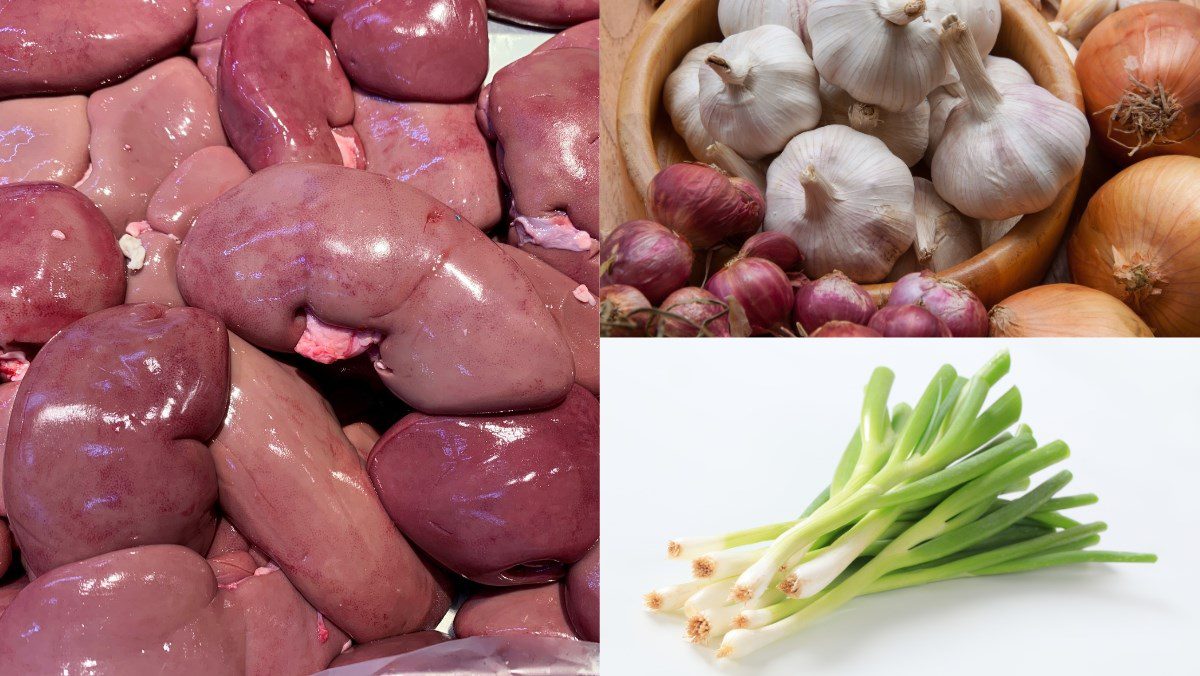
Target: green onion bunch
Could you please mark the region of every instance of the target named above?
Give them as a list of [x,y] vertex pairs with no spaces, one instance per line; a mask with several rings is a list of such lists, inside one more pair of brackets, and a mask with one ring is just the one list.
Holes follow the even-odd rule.
[[915,405],[887,405],[894,375],[888,368],[877,368],[866,387],[860,422],[838,463],[828,486],[797,519],[710,537],[679,539],[668,543],[668,557],[692,560],[693,579],[646,594],[646,607],[659,612],[682,611],[688,639],[717,648],[718,658],[738,658],[797,632],[858,596],[963,577],[1004,574],[1081,562],[1154,562],[1155,555],[1095,550],[1104,522],[1080,523],[1062,512],[1098,501],[1093,494],[1059,496],[1073,476],[1064,469],[1033,486],[1030,477],[1068,458],[1069,447],[1060,440],[1039,446],[1028,426],[1017,424],[1021,411],[1020,392],[1011,387],[985,407],[989,394],[1010,367],[1009,354],[1002,351],[968,380],[947,364],[938,371]]

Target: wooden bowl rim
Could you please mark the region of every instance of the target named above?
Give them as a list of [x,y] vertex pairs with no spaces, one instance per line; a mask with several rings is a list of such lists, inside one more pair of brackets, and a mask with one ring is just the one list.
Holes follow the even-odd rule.
[[[654,135],[654,125],[660,111],[663,82],[675,65],[656,73],[655,63],[663,54],[662,44],[671,39],[680,23],[692,19],[697,12],[711,11],[714,23],[717,0],[666,0],[643,26],[625,63],[618,95],[617,140],[629,177],[644,202],[650,181],[660,169]],[[1067,184],[1051,206],[1041,212],[1025,215],[1009,233],[979,254],[938,274],[960,282],[976,291],[989,308],[1012,294],[1039,283],[1049,266],[1063,237],[1081,178],[1080,171]],[[1037,83],[1062,100],[1084,111],[1082,92],[1072,64],[1058,37],[1051,30],[1047,22],[1027,0],[1000,0],[1002,15],[1001,40],[1006,31],[1016,31],[1041,59],[1015,59],[1030,71]],[[1040,270],[1018,272],[1026,278],[1013,280],[991,279],[1023,258],[1034,258]],[[892,282],[864,285],[880,303],[890,294]]]

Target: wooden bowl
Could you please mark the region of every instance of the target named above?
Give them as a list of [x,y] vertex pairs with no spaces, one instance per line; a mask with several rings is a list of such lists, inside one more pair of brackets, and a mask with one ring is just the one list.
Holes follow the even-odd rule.
[[[627,60],[622,77],[618,101],[617,138],[630,178],[644,200],[650,180],[664,166],[693,159],[681,138],[677,135],[661,102],[664,81],[691,48],[703,43],[721,40],[717,19],[717,0],[667,0],[645,24]],[[1065,230],[1081,180],[1076,175],[1048,209],[1023,217],[1016,227],[994,245],[970,259],[941,273],[970,287],[988,307],[1015,293],[1040,282],[1049,268]],[[1027,0],[1001,0],[1002,24],[994,54],[1011,58],[1025,67],[1037,83],[1061,99],[1083,110],[1082,96],[1074,69],[1055,34]],[[880,301],[890,293],[891,284],[878,284],[867,287]]]

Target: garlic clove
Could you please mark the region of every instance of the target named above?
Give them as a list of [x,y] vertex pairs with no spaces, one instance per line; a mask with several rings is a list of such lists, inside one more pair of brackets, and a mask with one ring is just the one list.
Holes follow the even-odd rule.
[[942,41],[959,71],[966,96],[963,103],[954,108],[947,119],[944,133],[932,158],[931,177],[939,195],[965,215],[981,219],[1000,220],[1041,210],[1051,205],[1061,190],[1081,171],[1090,131],[1084,113],[1036,85],[1023,84],[993,85],[962,21],[952,14],[943,23]]
[[925,101],[906,112],[892,112],[877,106],[856,101],[849,94],[832,84],[822,81],[820,87],[822,110],[822,124],[841,124],[882,140],[889,149],[909,166],[915,165],[925,154],[929,138],[929,128],[930,103]]
[[699,72],[699,104],[701,121],[713,139],[728,146],[746,160],[755,160],[779,151],[795,135],[816,126],[820,119],[819,80],[815,66],[797,35],[782,26],[766,25],[727,38],[705,60]]
[[[980,57],[987,58],[997,42],[1001,21],[1000,0],[926,0],[926,17],[936,25],[940,24],[945,17],[951,14],[956,14],[965,22],[973,37]],[[948,84],[959,80],[957,72],[947,56],[947,75],[942,84]]]
[[906,111],[918,105],[946,78],[947,64],[939,45],[936,25],[924,17],[925,0],[821,0],[810,5],[807,28],[812,41],[813,59],[822,77],[846,91],[858,101],[878,105],[889,111]]
[[931,181],[923,178],[916,178],[914,207],[916,238],[914,246],[916,257],[921,266],[934,272],[940,272],[969,259],[982,251],[979,223],[961,215],[937,194]]
[[839,269],[858,283],[881,281],[915,240],[914,185],[909,168],[878,139],[841,125],[831,125],[797,135],[768,168],[765,230],[789,233],[808,257],[804,271],[815,278]]
[[997,242],[1005,235],[1012,230],[1021,219],[1023,217],[1019,215],[1007,219],[999,220],[983,220],[979,221],[980,239],[983,248],[988,248]]
[[690,152],[698,161],[709,161],[707,149],[714,141],[705,128],[700,118],[699,107],[699,72],[705,60],[720,44],[715,42],[703,44],[689,51],[680,64],[667,78],[664,84],[663,102],[674,128],[687,145]]

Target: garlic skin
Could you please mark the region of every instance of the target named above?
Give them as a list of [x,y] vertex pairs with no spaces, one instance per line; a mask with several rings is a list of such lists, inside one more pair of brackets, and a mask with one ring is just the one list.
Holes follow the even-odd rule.
[[729,37],[707,57],[699,75],[700,116],[704,126],[714,139],[728,146],[745,159],[754,160],[779,151],[796,134],[815,127],[820,120],[819,75],[799,36],[782,26],[766,25]]
[[983,247],[988,248],[997,242],[1017,225],[1023,216],[1016,216],[1011,218],[1002,220],[983,220],[979,221],[980,240]]
[[[930,112],[928,135],[928,149],[925,157],[931,160],[944,133],[945,123],[951,111],[962,102],[964,93],[961,86],[955,83],[934,90],[929,96]],[[1025,68],[1015,61],[1002,57],[988,56],[985,61],[987,74],[993,85],[1000,86],[1007,84],[1034,84],[1034,80]]]
[[718,22],[723,35],[730,36],[765,25],[778,25],[790,29],[799,36],[803,35],[810,0],[719,0],[718,9]]
[[664,84],[663,97],[664,104],[675,130],[685,142],[693,157],[700,161],[708,162],[707,149],[714,141],[702,123],[699,111],[699,73],[704,64],[705,59],[721,44],[714,42],[700,45],[687,53],[680,64],[667,78]]
[[909,168],[876,138],[841,125],[830,125],[795,136],[768,168],[765,230],[788,233],[808,256],[804,271],[813,279],[838,269],[858,283],[881,281],[915,240],[914,185]]
[[847,92],[858,101],[878,105],[889,111],[905,111],[919,105],[933,89],[943,83],[947,74],[947,63],[939,45],[936,25],[924,17],[925,0],[811,0],[807,28],[812,41],[813,59],[822,77]]
[[946,121],[945,132],[933,156],[931,176],[938,193],[963,214],[980,219],[999,220],[1039,211],[1051,205],[1064,186],[1081,171],[1090,130],[1085,114],[1034,84],[992,85],[965,26],[954,14],[943,23],[942,39],[962,77],[961,84],[966,94],[964,102],[953,110]]
[[843,90],[823,80],[820,87],[822,114],[821,124],[841,124],[882,140],[890,151],[911,167],[921,160],[927,149],[930,125],[930,104],[925,100],[907,112],[892,112],[877,106],[857,101]]
[[[926,17],[936,25],[940,25],[947,15],[956,14],[965,22],[973,37],[980,56],[986,59],[996,44],[1001,23],[1001,15],[1000,0],[926,0]],[[947,56],[947,75],[942,84],[957,82],[959,78],[956,70]]]
[[916,237],[914,247],[917,259],[921,266],[934,272],[941,272],[969,259],[983,250],[978,223],[960,214],[937,194],[931,181],[919,177],[914,179],[915,194],[914,207]]

